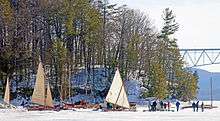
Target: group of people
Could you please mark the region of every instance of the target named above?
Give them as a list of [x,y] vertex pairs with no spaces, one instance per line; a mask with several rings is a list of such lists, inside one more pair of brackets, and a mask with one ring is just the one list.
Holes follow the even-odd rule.
[[149,111],[155,111],[159,110],[162,111],[160,110],[166,111],[170,111],[170,107],[171,105],[169,101],[167,102],[160,101],[159,103],[160,107],[160,109],[157,109],[157,102],[155,99],[155,102],[154,100],[152,104],[150,100],[148,103],[150,103],[148,105]]
[[149,110],[152,111],[156,111],[157,110],[156,106],[157,108],[157,102],[155,100],[152,104],[151,106],[151,103],[149,104],[150,106]]
[[[158,106],[157,108],[157,102],[155,99],[155,102],[154,100],[152,104],[150,100],[148,103],[149,103],[148,105],[149,111],[158,111],[156,110],[163,111],[170,111],[171,105],[171,103],[169,101],[165,102],[162,101],[158,102],[160,106],[160,107]],[[192,107],[194,112],[198,112],[199,106],[199,101],[195,102],[197,103],[193,102],[192,105]],[[176,107],[176,111],[178,112],[180,108],[180,104],[181,105],[179,101],[176,101],[175,105]],[[202,102],[200,106],[201,106],[201,111],[204,112],[204,103]]]
[[[194,112],[198,112],[199,106],[199,101],[195,102],[197,103],[193,102],[192,104],[192,107]],[[202,112],[204,112],[204,103],[202,101],[201,108]]]

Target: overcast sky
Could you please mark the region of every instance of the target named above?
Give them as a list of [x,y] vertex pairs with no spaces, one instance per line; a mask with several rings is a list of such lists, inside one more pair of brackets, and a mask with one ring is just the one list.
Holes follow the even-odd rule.
[[[172,9],[176,15],[176,19],[177,21],[180,25],[179,31],[175,34],[175,36],[178,40],[178,44],[180,48],[220,48],[220,0],[109,0],[110,3],[116,3],[119,5],[127,4],[129,8],[138,9],[145,13],[151,18],[156,27],[157,27],[159,31],[162,25],[162,20],[161,16],[164,9],[168,7]],[[220,72],[220,65],[211,65],[213,66],[200,67],[203,69],[210,70],[208,71]]]

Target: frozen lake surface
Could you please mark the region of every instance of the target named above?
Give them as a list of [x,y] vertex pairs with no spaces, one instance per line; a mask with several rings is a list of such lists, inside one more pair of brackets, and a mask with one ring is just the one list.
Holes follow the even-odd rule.
[[[58,112],[52,111],[29,111],[25,112],[9,110],[0,110],[0,121],[220,121],[220,108],[212,109],[208,110],[208,109],[203,112],[202,113],[200,109],[199,112],[193,112],[192,109],[187,109],[181,110],[178,112],[143,112],[142,109],[144,108],[139,108],[138,112],[108,112],[76,111],[62,111]],[[220,102],[214,102],[214,105],[216,105],[220,107]]]

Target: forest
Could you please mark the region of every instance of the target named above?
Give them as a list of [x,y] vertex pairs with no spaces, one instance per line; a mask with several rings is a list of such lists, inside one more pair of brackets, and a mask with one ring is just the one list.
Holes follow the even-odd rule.
[[[13,98],[19,95],[30,97],[33,90],[32,86],[32,81],[35,77],[39,61],[43,63],[47,81],[51,84],[53,94],[53,98],[59,98],[66,99],[83,91],[79,90],[71,81],[72,77],[77,74],[82,70],[86,72],[85,88],[91,95],[101,95],[105,97],[110,86],[116,67],[120,69],[120,72],[124,81],[137,80],[141,85],[142,92],[140,98],[152,97],[156,97],[160,99],[165,99],[171,97],[186,101],[196,98],[198,87],[198,76],[196,72],[192,72],[184,67],[185,62],[182,60],[177,43],[178,39],[173,36],[179,28],[179,24],[176,21],[176,14],[169,8],[165,8],[161,13],[163,22],[163,26],[160,31],[155,26],[148,15],[138,10],[131,9],[125,5],[121,6],[110,3],[106,0],[0,0],[0,95],[4,95],[6,80],[8,77],[13,87]],[[94,88],[95,72],[99,68],[104,70],[106,80],[99,81],[106,81],[110,84],[102,91],[98,91]],[[19,86],[22,82],[23,86]]]

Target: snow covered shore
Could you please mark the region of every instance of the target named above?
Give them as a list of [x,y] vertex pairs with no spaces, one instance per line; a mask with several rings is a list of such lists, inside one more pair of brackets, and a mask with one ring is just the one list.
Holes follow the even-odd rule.
[[215,109],[210,109],[204,110],[206,111],[202,113],[200,109],[199,112],[193,112],[192,109],[188,109],[180,110],[180,112],[144,112],[142,111],[143,107],[139,107],[139,108],[138,112],[108,112],[76,111],[62,111],[58,112],[52,111],[31,111],[27,112],[21,111],[5,110],[1,109],[0,112],[0,121],[220,121],[220,102],[215,101],[214,104],[215,105],[219,107]]

